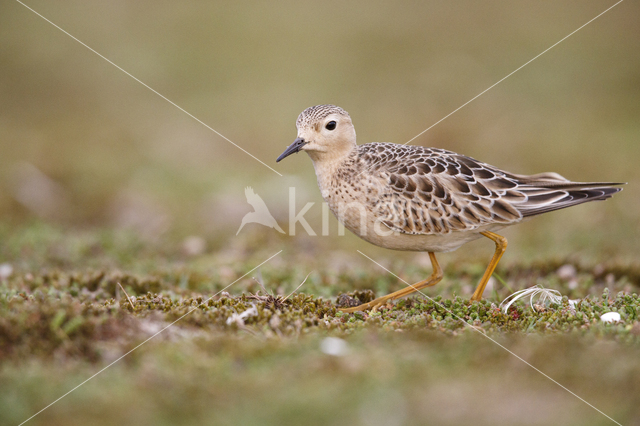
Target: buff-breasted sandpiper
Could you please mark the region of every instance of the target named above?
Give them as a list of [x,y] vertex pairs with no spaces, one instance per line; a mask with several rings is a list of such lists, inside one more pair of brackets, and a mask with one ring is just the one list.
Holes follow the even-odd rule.
[[494,232],[529,217],[590,201],[607,199],[620,190],[619,183],[594,183],[572,182],[556,173],[544,173],[533,175],[519,175],[507,172],[469,157],[442,149],[384,143],[356,144],[356,133],[349,114],[341,108],[331,105],[320,105],[305,109],[297,119],[297,139],[278,157],[277,162],[298,151],[305,151],[312,159],[322,197],[339,221],[348,229],[368,242],[389,249],[428,252],[434,270],[430,277],[413,285],[362,305],[343,310],[349,312],[371,308],[440,282],[443,275],[434,253],[453,251],[466,243],[484,236],[494,241],[496,250],[471,299],[477,301],[481,299],[486,285],[507,246],[507,239]]

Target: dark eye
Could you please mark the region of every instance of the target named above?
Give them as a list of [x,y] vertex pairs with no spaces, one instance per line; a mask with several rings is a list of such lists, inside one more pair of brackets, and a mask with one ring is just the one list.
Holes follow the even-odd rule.
[[335,129],[337,124],[336,121],[329,121],[325,126],[326,129],[331,131]]

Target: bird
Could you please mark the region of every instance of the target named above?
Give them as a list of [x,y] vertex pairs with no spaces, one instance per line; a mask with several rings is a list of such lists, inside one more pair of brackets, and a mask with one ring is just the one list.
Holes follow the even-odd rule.
[[236,234],[237,236],[246,223],[258,223],[275,229],[281,233],[285,233],[284,232],[269,211],[266,205],[260,196],[255,193],[251,187],[245,187],[245,196],[248,202],[255,210],[246,214],[243,218],[240,226]]
[[296,120],[297,138],[275,161],[279,161],[303,150],[311,158],[322,197],[338,220],[348,229],[367,242],[387,249],[428,252],[433,270],[432,274],[424,280],[403,289],[342,311],[351,312],[374,308],[423,288],[436,285],[444,276],[434,253],[450,252],[471,241],[485,237],[495,242],[495,251],[470,300],[480,301],[488,281],[507,247],[507,239],[495,232],[530,217],[590,201],[607,199],[621,190],[624,183],[604,182],[573,182],[556,173],[549,172],[530,175],[514,174],[467,156],[439,148],[376,142],[357,145],[354,125],[350,116],[344,109],[334,105],[317,105],[305,109]]

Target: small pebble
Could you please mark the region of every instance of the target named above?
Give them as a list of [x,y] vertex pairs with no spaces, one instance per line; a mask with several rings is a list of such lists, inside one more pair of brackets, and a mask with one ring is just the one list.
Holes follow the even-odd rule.
[[621,321],[621,317],[619,313],[615,312],[609,312],[604,314],[600,316],[600,318],[602,322],[606,323],[610,323],[617,322]]
[[10,277],[11,276],[13,272],[13,268],[10,264],[6,263],[2,263],[4,264],[0,264],[0,279],[6,279]]
[[593,270],[593,274],[597,277],[601,275],[605,272],[605,268],[603,264],[599,264],[595,266]]
[[189,256],[197,256],[202,254],[206,251],[207,245],[205,239],[201,237],[197,236],[190,236],[185,239],[182,245],[182,249],[185,254]]
[[328,355],[337,356],[345,356],[348,352],[348,345],[346,341],[342,339],[334,337],[326,337],[321,341],[320,348],[322,352]]
[[576,267],[570,264],[566,264],[561,267],[556,272],[559,277],[560,278],[565,281],[568,281],[576,277],[577,273]]

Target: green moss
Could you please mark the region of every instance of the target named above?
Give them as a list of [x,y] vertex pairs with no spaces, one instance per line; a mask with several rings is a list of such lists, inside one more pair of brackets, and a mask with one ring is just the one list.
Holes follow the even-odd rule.
[[[0,357],[18,359],[25,356],[51,357],[60,352],[69,356],[97,360],[100,356],[99,345],[113,336],[126,333],[131,343],[144,338],[144,321],[151,320],[160,325],[180,321],[174,325],[179,329],[198,329],[210,332],[247,333],[268,336],[293,336],[316,331],[329,330],[348,334],[363,328],[376,328],[384,330],[409,330],[425,328],[449,334],[459,331],[470,324],[494,333],[516,332],[523,333],[588,333],[593,329],[596,334],[628,342],[640,342],[639,337],[630,331],[637,319],[640,302],[637,294],[618,292],[613,296],[605,289],[599,297],[586,297],[573,308],[565,296],[560,304],[534,310],[523,304],[514,304],[506,314],[490,301],[472,302],[460,296],[450,299],[416,296],[396,301],[394,305],[381,307],[375,312],[340,313],[332,302],[303,293],[292,294],[289,298],[251,294],[210,296],[196,293],[186,296],[169,281],[120,273],[115,277],[105,272],[67,273],[54,271],[36,275],[17,276],[5,284],[0,306]],[[622,324],[601,324],[599,317],[610,310],[621,313]],[[350,293],[362,302],[375,296],[370,290]],[[235,322],[229,319],[255,308],[255,313]],[[131,300],[115,288],[118,282],[122,284]]]
[[[0,281],[0,363],[11,367],[0,371],[0,380],[29,395],[34,411],[5,402],[18,396],[0,396],[0,412],[31,414],[95,372],[164,329],[161,333],[122,360],[113,370],[118,378],[99,385],[112,394],[130,395],[111,402],[129,407],[127,400],[139,400],[141,391],[174,407],[180,418],[201,419],[212,408],[237,423],[244,415],[233,408],[240,395],[275,407],[274,418],[285,415],[273,398],[284,400],[289,408],[300,392],[322,399],[318,386],[338,386],[354,404],[363,404],[370,390],[390,383],[419,395],[426,382],[446,388],[449,379],[462,371],[492,371],[499,376],[510,355],[481,336],[486,335],[501,342],[512,341],[511,349],[531,361],[558,369],[553,372],[581,390],[589,389],[570,359],[565,353],[576,353],[574,346],[589,353],[588,360],[605,355],[607,345],[615,345],[618,375],[609,377],[606,369],[591,372],[592,378],[619,386],[634,395],[633,383],[619,377],[637,378],[636,359],[640,355],[639,286],[630,268],[607,272],[586,265],[576,266],[578,285],[571,288],[555,273],[563,261],[503,268],[500,275],[512,290],[531,286],[533,279],[566,295],[558,305],[530,307],[521,300],[503,313],[495,296],[473,303],[468,299],[475,268],[448,266],[446,280],[425,293],[399,300],[372,311],[345,314],[336,309],[336,296],[345,294],[359,305],[381,294],[401,288],[402,283],[360,265],[338,271],[313,260],[295,261],[291,267],[265,265],[260,274],[264,288],[249,276],[221,293],[222,289],[272,254],[248,252],[232,259],[209,257],[188,261],[165,246],[110,242],[114,256],[104,251],[94,259],[81,249],[72,265],[37,254],[48,253],[47,244],[67,245],[67,236],[56,232],[39,241],[35,231],[18,252],[36,253],[29,262],[21,262],[19,257],[5,257],[16,269],[11,276]],[[339,359],[322,354],[319,343],[326,335],[346,339],[352,352]],[[618,324],[603,324],[600,315],[616,310],[624,320]],[[176,388],[191,397],[178,399],[157,393],[156,389]],[[58,384],[58,388],[44,388],[29,379],[30,373],[41,382]],[[485,376],[476,378],[474,392],[483,393]],[[509,294],[507,289],[497,284],[493,293],[502,299]],[[313,266],[315,270],[296,294],[285,296],[298,287]],[[71,382],[56,374],[59,368],[71,372]],[[89,242],[106,238],[90,233],[81,237]],[[307,385],[297,385],[299,377],[316,377]],[[414,276],[428,275],[429,271],[413,267]],[[532,379],[520,371],[518,380],[531,384]],[[542,355],[542,348],[550,348],[557,355]],[[549,364],[547,356],[564,359]],[[582,298],[573,308],[568,300]],[[299,401],[306,413],[311,406]],[[288,377],[290,389],[280,383]],[[207,404],[201,393],[215,403]],[[40,370],[29,373],[35,364]],[[395,381],[384,381],[391,374]]]

